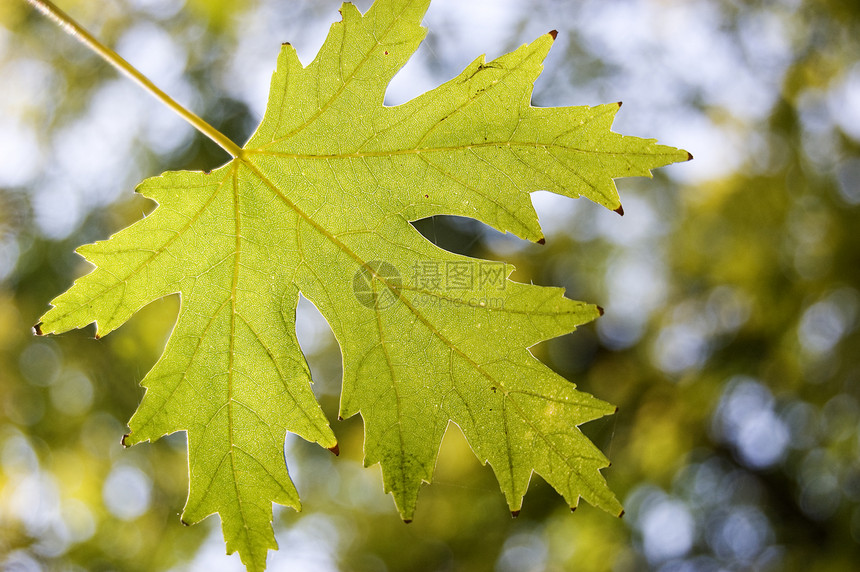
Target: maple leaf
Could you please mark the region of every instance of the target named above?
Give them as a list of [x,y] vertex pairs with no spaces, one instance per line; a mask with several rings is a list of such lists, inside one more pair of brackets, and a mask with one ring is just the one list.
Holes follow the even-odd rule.
[[40,323],[40,333],[58,333],[96,322],[98,337],[114,330],[150,301],[179,292],[180,315],[162,356],[143,380],[146,394],[129,424],[126,446],[184,430],[188,435],[189,496],[181,519],[189,524],[219,512],[228,552],[238,551],[247,569],[264,569],[267,550],[277,547],[271,527],[272,503],[301,507],[283,457],[286,431],[336,451],[336,438],[313,395],[310,374],[295,335],[295,311],[300,292],[320,308],[341,346],[344,368],[340,416],[362,415],[365,425],[365,465],[381,463],[384,482],[404,520],[411,520],[422,481],[430,482],[440,442],[450,420],[459,426],[480,461],[491,465],[512,512],[519,511],[532,472],[539,473],[575,508],[580,498],[617,515],[622,509],[599,472],[609,462],[577,429],[582,423],[614,412],[614,407],[578,390],[531,355],[529,346],[571,331],[601,314],[598,307],[564,298],[562,289],[514,283],[510,265],[456,255],[433,246],[409,222],[439,214],[468,216],[531,241],[544,240],[528,193],[543,189],[570,197],[584,196],[613,210],[621,210],[613,177],[648,176],[653,168],[690,158],[687,152],[609,131],[619,104],[590,107],[536,108],[530,105],[532,87],[555,37],[553,32],[488,63],[480,56],[456,78],[398,107],[383,106],[385,87],[425,37],[420,23],[430,0],[378,0],[365,15],[346,3],[314,62],[303,68],[290,44],[282,46],[263,122],[235,159],[211,172],[172,172],[144,181],[136,190],[159,204],[151,215],[103,241],[77,249],[96,268],[55,299]]

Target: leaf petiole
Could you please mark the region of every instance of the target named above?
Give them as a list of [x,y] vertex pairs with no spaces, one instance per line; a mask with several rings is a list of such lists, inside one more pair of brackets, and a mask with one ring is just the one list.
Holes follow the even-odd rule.
[[238,158],[242,153],[242,149],[225,135],[198,116],[184,107],[160,89],[150,80],[113,50],[100,42],[68,15],[56,6],[49,0],[25,0],[43,14],[52,20],[70,35],[89,48],[105,61],[136,82],[160,101],[179,115],[199,132],[206,136],[225,150],[234,158]]

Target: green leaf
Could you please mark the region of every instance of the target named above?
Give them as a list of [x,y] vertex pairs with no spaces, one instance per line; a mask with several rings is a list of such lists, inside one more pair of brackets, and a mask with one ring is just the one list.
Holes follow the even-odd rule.
[[381,463],[385,484],[405,521],[412,518],[421,482],[431,480],[441,438],[450,420],[459,425],[479,460],[490,463],[512,511],[519,510],[533,470],[547,480],[573,508],[580,498],[617,515],[622,509],[598,471],[609,463],[576,427],[614,411],[614,407],[583,393],[535,359],[527,348],[597,318],[600,308],[564,298],[563,290],[510,282],[511,265],[455,255],[433,246],[409,222],[437,214],[467,216],[534,242],[543,239],[528,193],[543,189],[571,197],[584,196],[613,210],[621,209],[613,178],[649,174],[652,168],[690,158],[687,152],[609,131],[618,106],[531,108],[531,89],[555,36],[553,32],[489,63],[479,57],[456,78],[402,106],[383,106],[385,87],[424,39],[420,22],[430,0],[378,0],[365,16],[346,3],[314,62],[303,68],[290,44],[282,46],[264,119],[238,158],[211,173],[175,172],[144,181],[137,190],[160,205],[152,214],[106,240],[77,250],[96,267],[55,300],[40,326],[43,333],[58,333],[96,322],[98,336],[114,330],[145,305],[161,297],[180,292],[181,313],[162,357],[141,383],[148,389],[123,441],[128,445],[184,430],[188,435],[190,491],[182,519],[189,524],[219,512],[228,552],[238,551],[248,570],[264,569],[268,549],[277,547],[271,527],[272,501],[299,509],[299,498],[284,464],[283,443],[288,430],[334,451],[337,442],[310,389],[311,378],[295,336],[295,311],[300,291],[321,310],[341,346],[344,364],[341,416],[361,414],[365,422],[365,464]]

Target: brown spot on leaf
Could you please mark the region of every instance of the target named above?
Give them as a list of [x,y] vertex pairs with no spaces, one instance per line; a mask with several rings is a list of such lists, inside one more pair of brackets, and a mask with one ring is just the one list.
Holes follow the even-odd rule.
[[385,55],[389,55],[389,53],[387,50],[385,51],[384,52]]
[[187,527],[191,525],[190,524],[183,520],[181,518],[180,521],[182,525]]

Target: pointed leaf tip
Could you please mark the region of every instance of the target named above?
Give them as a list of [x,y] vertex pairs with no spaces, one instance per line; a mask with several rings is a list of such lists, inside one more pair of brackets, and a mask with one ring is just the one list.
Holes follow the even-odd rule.
[[604,313],[604,309],[600,306],[596,306],[597,310],[598,310],[599,316],[603,316],[605,312]]
[[618,518],[623,518],[625,514],[625,512],[624,510],[620,510],[622,511],[618,514]]
[[403,522],[405,524],[410,524],[412,521],[412,519],[403,519],[402,523]]
[[546,244],[546,241],[544,237],[541,237],[537,242],[537,244],[544,245]]
[[558,32],[557,30],[551,30],[549,33],[549,34],[552,38],[554,40],[557,38]]
[[624,213],[623,206],[619,206],[618,208],[613,211],[615,212],[621,216],[624,216]]
[[333,447],[328,448],[328,450],[336,456],[339,456],[339,444],[336,443]]
[[517,518],[519,515],[521,511],[519,510],[512,510],[511,513],[512,518]]
[[687,152],[687,157],[688,155],[687,161],[693,160],[694,157],[693,156],[690,152]]
[[36,336],[42,336],[44,335],[41,329],[42,323],[41,321],[33,326],[33,331]]
[[576,506],[571,506],[570,508],[570,512],[572,513],[576,511],[578,507]]
[[121,443],[123,447],[128,448],[130,445],[127,444],[126,439],[131,435],[129,434],[124,434],[121,439]]

